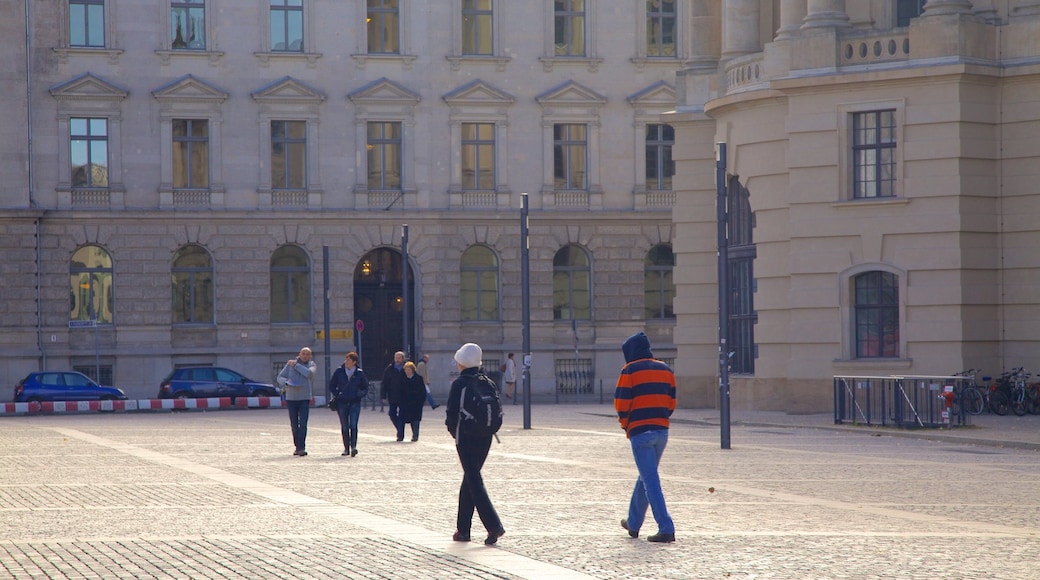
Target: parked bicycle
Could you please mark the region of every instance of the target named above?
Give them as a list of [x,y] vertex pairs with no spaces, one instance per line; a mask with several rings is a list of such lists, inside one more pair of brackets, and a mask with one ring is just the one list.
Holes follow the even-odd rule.
[[1017,367],[1003,373],[993,384],[990,393],[990,407],[993,412],[999,415],[1007,415],[1009,411],[1013,411],[1016,415],[1021,416],[1027,412],[1026,387],[1026,380],[1032,375],[1022,367]]
[[[967,378],[971,380],[971,384],[963,384],[955,394],[955,403],[959,404],[966,413],[973,415],[980,415],[987,406],[989,389],[987,385],[979,384],[976,378],[981,369],[968,369],[952,375]],[[991,378],[983,376],[983,381],[989,381]]]

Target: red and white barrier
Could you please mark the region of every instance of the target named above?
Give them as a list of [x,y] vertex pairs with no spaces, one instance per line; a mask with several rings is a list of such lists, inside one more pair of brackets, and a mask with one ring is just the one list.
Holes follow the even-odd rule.
[[[258,408],[285,407],[287,402],[277,397],[238,397],[233,405],[230,397],[218,398],[178,399],[109,400],[101,401],[73,401],[0,403],[0,415],[50,413],[75,413],[109,411],[160,410],[207,410],[237,408]],[[326,397],[319,396],[311,398],[311,406],[318,407],[326,405]]]

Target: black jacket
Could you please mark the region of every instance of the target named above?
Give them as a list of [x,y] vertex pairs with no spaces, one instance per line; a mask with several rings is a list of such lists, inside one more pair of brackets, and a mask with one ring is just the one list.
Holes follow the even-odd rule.
[[380,398],[387,401],[390,404],[398,405],[401,401],[401,396],[403,384],[405,377],[403,369],[398,369],[391,363],[384,371],[380,391]]
[[426,395],[425,384],[422,376],[416,373],[410,378],[405,375],[402,388],[400,404],[401,408],[401,420],[407,423],[421,420],[423,408],[426,400]]
[[460,376],[455,379],[452,383],[446,404],[446,418],[445,423],[448,430],[455,439],[459,422],[460,398],[462,388],[468,385],[472,379],[479,373],[479,367],[470,367],[461,371]]
[[334,373],[330,381],[329,390],[331,396],[337,400],[351,402],[355,402],[359,401],[367,396],[369,388],[368,378],[361,367],[356,367],[352,376],[348,380],[345,365],[341,365]]

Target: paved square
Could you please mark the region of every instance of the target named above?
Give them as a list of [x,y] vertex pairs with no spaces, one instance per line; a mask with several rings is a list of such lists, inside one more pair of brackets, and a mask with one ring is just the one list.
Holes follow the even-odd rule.
[[[507,422],[483,472],[508,533],[496,547],[452,542],[456,496],[462,473],[440,413],[427,410],[419,443],[397,442],[386,415],[368,409],[361,414],[358,457],[342,457],[337,416],[323,409],[312,410],[307,458],[293,457],[286,411],[277,409],[16,416],[0,417],[0,578],[570,578],[627,579],[782,578],[1040,578],[1039,417],[987,417],[987,426],[942,432],[836,427],[827,415],[791,416],[778,413],[733,413],[732,450],[720,450],[717,410],[677,410],[661,469],[666,496],[677,528],[677,543],[662,546],[631,538],[619,527],[636,474],[630,452],[609,405],[535,405],[531,430],[523,430],[521,406],[507,406]],[[650,516],[642,536],[656,531]]]

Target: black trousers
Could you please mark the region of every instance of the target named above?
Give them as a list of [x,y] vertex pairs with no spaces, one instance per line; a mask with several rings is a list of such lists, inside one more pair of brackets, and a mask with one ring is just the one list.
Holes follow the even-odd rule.
[[491,436],[486,438],[469,436],[460,433],[456,446],[464,474],[459,494],[457,522],[457,530],[465,534],[470,533],[474,509],[490,534],[503,528],[501,521],[490,499],[482,478],[481,469],[488,455],[492,440]]

